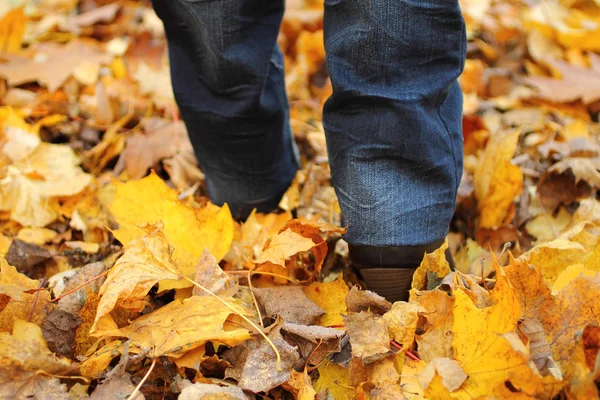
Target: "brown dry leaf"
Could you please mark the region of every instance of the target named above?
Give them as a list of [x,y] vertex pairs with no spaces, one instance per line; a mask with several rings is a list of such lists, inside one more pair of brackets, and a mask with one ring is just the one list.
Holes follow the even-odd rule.
[[344,339],[345,331],[339,329],[320,327],[322,326],[310,326],[298,324],[284,323],[281,329],[287,342],[297,347],[301,357],[306,360],[307,365],[317,365],[328,355],[341,351],[340,342]]
[[160,227],[150,225],[145,228],[147,235],[132,241],[126,245],[124,254],[109,271],[107,278],[100,289],[101,298],[95,320],[89,334],[96,336],[103,336],[109,331],[116,328],[109,314],[116,306],[137,311],[141,311],[147,303],[143,300],[150,288],[160,281],[170,279],[177,280],[180,274],[171,256],[172,250],[165,235]]
[[172,89],[170,71],[168,66],[164,66],[160,69],[153,68],[144,62],[138,65],[136,72],[132,76],[138,84],[140,92],[143,94],[150,95],[157,107],[162,108],[169,108],[174,106],[174,97]]
[[313,301],[318,306],[325,311],[325,315],[320,317],[318,324],[325,327],[338,327],[343,326],[343,320],[342,313],[346,312],[345,298],[348,292],[348,287],[342,276],[339,276],[338,279],[332,282],[315,282],[308,286],[304,287],[304,290],[309,299]]
[[255,393],[260,392],[266,392],[288,381],[291,375],[291,370],[302,365],[297,349],[293,347],[284,340],[280,333],[281,325],[273,326],[268,334],[269,338],[277,348],[281,356],[281,370],[276,369],[276,355],[271,346],[261,337],[228,350],[223,356],[234,367],[226,369],[225,378],[232,378],[236,380],[241,388]]
[[286,323],[291,323],[309,325],[314,324],[325,312],[307,297],[302,287],[296,286],[283,286],[281,287],[253,289],[258,301],[266,311],[267,316],[280,316]]
[[[192,279],[196,272],[197,263],[206,248],[219,262],[228,251],[233,239],[233,221],[228,206],[219,207],[209,203],[198,209],[194,209],[177,200],[177,193],[168,187],[163,180],[154,173],[138,181],[130,181],[126,183],[115,183],[116,193],[110,209],[119,225],[119,229],[114,232],[115,237],[124,244],[147,234],[139,226],[146,224],[155,224],[159,221],[164,221],[164,233],[170,245],[174,248],[173,259],[184,276]],[[192,286],[186,281],[161,282],[160,290]]]
[[491,137],[480,160],[474,176],[476,196],[478,200],[478,208],[480,212],[480,228],[497,228],[502,224],[514,199],[522,191],[523,176],[519,167],[510,163],[516,149],[520,134],[520,128],[509,132],[498,132]]
[[525,82],[537,88],[539,97],[556,102],[572,102],[580,99],[585,104],[589,104],[596,100],[600,99],[600,56],[590,52],[591,68],[583,68],[571,65],[566,62],[557,60],[550,62],[550,65],[562,74],[562,79],[558,80],[549,78],[532,76],[524,78]]
[[70,400],[71,398],[67,389],[67,385],[61,382],[58,378],[50,377],[32,372],[28,373],[23,373],[18,376],[10,376],[5,374],[4,371],[0,371],[0,398],[6,399],[23,400]]
[[36,81],[46,86],[50,92],[53,92],[64,84],[75,68],[85,61],[100,64],[107,64],[113,56],[103,51],[95,42],[80,40],[74,40],[65,45],[61,45],[51,42],[40,43],[34,47],[35,55],[30,58],[19,56],[13,56],[7,57],[9,62],[0,65],[0,76],[4,76],[11,86],[17,86],[22,84]]
[[[238,290],[238,282],[235,277],[223,271],[217,262],[216,258],[209,253],[208,250],[205,250],[198,263],[195,276],[194,281],[198,283],[213,293],[221,296],[230,297],[234,296]],[[194,286],[193,291],[193,295],[207,295],[206,292]]]
[[117,13],[122,6],[118,3],[111,3],[106,5],[95,8],[89,11],[84,12],[73,17],[70,21],[74,24],[80,27],[84,27],[91,26],[99,22],[109,22],[114,20]]
[[350,342],[352,346],[352,354],[367,363],[375,361],[390,353],[390,338],[386,321],[383,317],[377,317],[367,312],[363,312],[351,314],[343,316],[344,324],[350,337]]
[[575,182],[584,181],[594,188],[600,187],[600,173],[597,169],[597,164],[588,158],[580,157],[570,157],[562,160],[548,169],[548,172],[561,174],[570,169],[575,178]]
[[187,136],[183,121],[177,121],[175,122],[155,117],[143,119],[141,123],[144,129],[144,133],[137,133],[127,136],[125,149],[122,154],[128,172],[131,179],[139,179],[145,176],[148,169],[155,165],[161,160],[172,156],[178,151],[179,145]]
[[428,289],[432,289],[427,281],[428,273],[433,273],[439,279],[443,278],[451,272],[445,253],[448,248],[448,241],[446,240],[442,246],[430,253],[425,254],[421,263],[413,275],[412,288],[417,290]]
[[369,290],[362,290],[357,286],[355,286],[350,289],[345,298],[346,309],[350,312],[354,312],[369,311],[377,315],[382,315],[389,311],[392,307],[391,303],[383,297]]

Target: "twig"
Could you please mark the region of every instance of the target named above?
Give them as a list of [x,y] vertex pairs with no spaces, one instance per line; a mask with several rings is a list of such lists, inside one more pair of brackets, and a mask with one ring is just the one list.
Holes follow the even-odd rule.
[[157,358],[153,359],[152,363],[149,369],[137,386],[127,399],[128,400],[132,400],[137,394],[142,385],[143,385],[149,376],[153,369],[156,364]]
[[[280,278],[285,279],[292,283],[297,283],[299,282],[295,279],[288,277],[284,276],[284,275],[267,272],[259,271],[250,271],[252,275],[264,275],[276,277]],[[227,273],[234,274],[245,274],[248,272],[244,271],[226,271]]]
[[391,345],[399,350],[404,352],[408,357],[416,361],[420,361],[420,359],[415,355],[408,350],[403,348],[403,346],[398,343],[394,340],[391,340],[390,343]]
[[31,321],[35,312],[36,308],[39,298],[41,290],[45,283],[45,278],[42,278],[38,287],[36,291],[36,293],[32,308],[32,309],[28,318],[28,322],[32,322]]
[[258,316],[260,324],[264,328],[263,320],[262,319],[262,315],[260,311],[260,307],[259,306],[255,295],[253,291],[251,274],[252,271],[248,270],[248,274],[247,278],[248,282],[248,286],[250,290],[251,295],[253,299],[253,302],[257,311]]
[[107,275],[108,274],[108,270],[90,279],[65,293],[63,293],[59,296],[49,302],[56,302],[68,295],[73,294],[71,293],[75,292],[91,282],[100,278]]

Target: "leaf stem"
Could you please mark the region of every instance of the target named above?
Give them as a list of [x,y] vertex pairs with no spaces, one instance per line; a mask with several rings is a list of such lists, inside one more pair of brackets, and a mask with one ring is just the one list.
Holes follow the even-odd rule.
[[49,302],[56,302],[65,297],[80,289],[91,282],[100,278],[107,275],[109,271],[109,270],[106,271],[88,280],[74,288],[70,290],[65,293],[63,293],[59,296]]
[[281,363],[281,358],[280,354],[278,350],[274,344],[263,331],[261,328],[234,307],[224,300],[200,284],[189,278],[180,274],[180,278],[186,280],[205,292],[217,299],[236,314],[238,315],[248,323],[261,334],[266,341],[274,351],[276,355],[276,367],[278,372],[282,372]]
[[134,390],[127,399],[128,400],[133,400],[139,391],[141,387],[145,382],[149,376],[157,362],[157,358],[153,359],[153,360],[151,365],[147,372],[139,383]]

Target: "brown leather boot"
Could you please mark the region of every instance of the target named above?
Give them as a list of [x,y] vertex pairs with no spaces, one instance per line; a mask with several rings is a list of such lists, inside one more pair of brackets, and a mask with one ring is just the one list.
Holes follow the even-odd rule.
[[[439,248],[445,242],[441,240],[430,244],[417,246],[405,246],[387,247],[356,245],[349,245],[349,252],[351,263],[365,283],[368,289],[384,297],[391,302],[408,300],[414,272],[420,264],[426,252],[431,252]],[[448,262],[453,266],[451,255]],[[449,251],[445,256],[449,257]]]

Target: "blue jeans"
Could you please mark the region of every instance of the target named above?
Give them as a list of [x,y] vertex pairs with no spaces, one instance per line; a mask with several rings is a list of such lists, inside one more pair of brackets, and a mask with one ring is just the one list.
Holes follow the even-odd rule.
[[[456,80],[464,66],[466,43],[464,23],[457,0],[325,0],[324,33],[327,65],[334,93],[326,102],[323,117],[333,181],[348,231],[345,238],[353,246],[422,248],[439,243],[446,235],[454,210],[456,193],[462,173],[462,93]],[[219,203],[227,202],[237,215],[245,215],[254,207],[267,211],[274,209],[299,167],[288,119],[288,104],[284,84],[283,59],[277,45],[278,32],[284,9],[284,0],[153,0],[155,10],[164,23],[168,40],[174,93],[201,167],[205,173],[207,188],[213,201]]]

